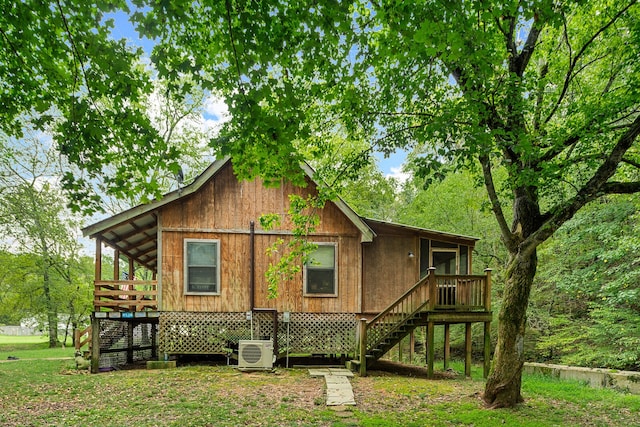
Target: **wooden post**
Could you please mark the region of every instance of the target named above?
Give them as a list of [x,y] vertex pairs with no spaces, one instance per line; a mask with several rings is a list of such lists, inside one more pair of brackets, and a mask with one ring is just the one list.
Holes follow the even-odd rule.
[[429,293],[429,297],[428,310],[431,311],[433,310],[437,302],[437,286],[435,277],[435,273],[436,267],[429,267],[428,278],[429,287],[428,285]]
[[95,314],[91,314],[91,319],[91,373],[99,373],[100,346],[100,320],[95,317]]
[[415,330],[410,331],[409,339],[410,343],[409,344],[409,363],[412,364],[414,360],[414,356],[415,338],[415,333],[414,335]]
[[427,344],[427,378],[433,378],[434,374],[434,326],[435,328],[434,322],[430,321],[427,324],[427,338],[426,336]]
[[366,357],[366,336],[367,322],[366,318],[360,318],[359,337],[359,357],[360,365],[359,370],[360,376],[366,376],[366,366],[367,362]]
[[119,260],[120,256],[120,252],[118,249],[114,249],[114,266],[113,280],[121,280],[120,273]]
[[471,327],[472,323],[468,322],[465,325],[465,376],[469,379],[471,376],[471,364],[472,340]]
[[[133,281],[135,279],[134,275],[135,273],[135,269],[134,260],[131,258],[129,258],[128,275],[128,279],[129,281]],[[135,290],[134,284],[132,282],[128,287],[129,290]],[[138,306],[134,305],[133,305],[130,310],[133,311],[137,311]],[[135,300],[137,296],[131,295],[127,298],[130,300]]]
[[403,339],[401,338],[398,343],[398,360],[401,364],[403,361],[403,352],[402,343]]
[[484,357],[483,375],[485,379],[489,376],[491,360],[490,361],[491,349],[491,322],[484,322],[484,353],[483,357]]
[[96,237],[96,244],[95,267],[95,273],[94,277],[95,281],[101,281],[102,279],[102,274],[101,276],[102,268],[102,254],[101,256],[102,248],[102,243],[100,239]]
[[486,282],[484,298],[484,302],[485,310],[487,311],[491,311],[491,287],[492,289],[491,274],[492,270],[488,268],[484,270],[486,275]]
[[132,321],[127,321],[126,325],[127,341],[127,363],[132,365],[133,361],[133,348],[134,326],[135,326]]
[[151,352],[152,350],[151,358],[154,360],[158,359],[157,337],[158,324],[156,323],[152,323],[151,326],[151,345],[152,347]]
[[450,324],[446,323],[445,325],[444,323],[444,368],[445,372],[449,367],[450,355]]

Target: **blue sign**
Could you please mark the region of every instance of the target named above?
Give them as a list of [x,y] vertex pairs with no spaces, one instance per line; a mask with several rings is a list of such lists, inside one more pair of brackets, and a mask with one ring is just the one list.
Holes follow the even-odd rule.
[[132,312],[123,312],[122,314],[122,318],[132,318],[134,317],[134,313]]

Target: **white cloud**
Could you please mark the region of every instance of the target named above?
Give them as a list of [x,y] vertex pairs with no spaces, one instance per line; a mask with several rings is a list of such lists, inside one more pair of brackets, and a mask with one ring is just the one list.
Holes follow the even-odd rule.
[[210,95],[205,102],[205,113],[206,111],[205,120],[208,121],[218,122],[221,123],[230,120],[230,116],[228,108],[226,104],[223,99],[213,95]]
[[390,168],[390,172],[385,175],[386,178],[392,178],[396,179],[399,183],[404,183],[411,178],[411,174],[403,171],[403,166],[398,166],[400,167],[392,167]]

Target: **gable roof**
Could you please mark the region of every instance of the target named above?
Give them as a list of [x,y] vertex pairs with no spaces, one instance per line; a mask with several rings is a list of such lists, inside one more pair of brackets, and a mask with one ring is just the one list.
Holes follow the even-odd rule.
[[[158,209],[181,198],[187,197],[195,193],[221,170],[230,160],[229,156],[215,161],[189,185],[166,194],[161,199],[137,206],[90,225],[82,229],[83,235],[99,239],[152,271],[157,271],[157,265],[158,249],[157,244],[158,218],[156,213]],[[375,236],[375,233],[368,224],[349,207],[342,199],[339,198],[331,202],[360,230],[362,242],[371,242]],[[308,163],[303,163],[301,166],[306,175],[315,183],[315,172]]]

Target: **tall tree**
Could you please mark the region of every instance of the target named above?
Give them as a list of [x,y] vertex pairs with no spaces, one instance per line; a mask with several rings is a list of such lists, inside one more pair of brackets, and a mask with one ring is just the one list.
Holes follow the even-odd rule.
[[30,281],[34,286],[30,295],[37,297],[39,304],[32,304],[32,308],[38,306],[40,313],[44,314],[49,336],[49,343],[52,348],[58,344],[58,323],[61,310],[67,311],[67,306],[74,298],[71,292],[63,290],[64,286],[72,286],[76,283],[71,275],[72,269],[69,263],[76,265],[79,254],[78,234],[79,230],[78,221],[65,209],[66,201],[57,185],[56,153],[53,149],[44,147],[36,139],[30,144],[23,145],[17,141],[13,141],[12,145],[0,149],[0,226],[4,239],[10,240],[13,250],[33,257],[35,270],[29,273],[39,279]]

